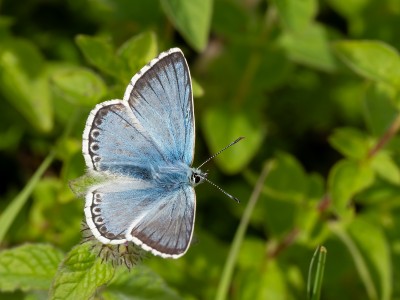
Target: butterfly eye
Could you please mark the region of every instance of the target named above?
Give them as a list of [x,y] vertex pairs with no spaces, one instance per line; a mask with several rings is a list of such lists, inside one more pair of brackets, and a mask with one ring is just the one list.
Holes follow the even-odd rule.
[[199,183],[201,179],[200,176],[194,175],[194,180],[195,184],[198,184]]

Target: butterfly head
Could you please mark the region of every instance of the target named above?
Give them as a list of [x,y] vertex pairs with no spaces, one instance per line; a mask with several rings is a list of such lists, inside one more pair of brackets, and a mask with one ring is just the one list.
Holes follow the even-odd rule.
[[189,170],[191,171],[189,178],[190,183],[193,187],[199,185],[197,184],[201,184],[206,178],[208,174],[201,171],[201,170],[197,168],[193,168]]

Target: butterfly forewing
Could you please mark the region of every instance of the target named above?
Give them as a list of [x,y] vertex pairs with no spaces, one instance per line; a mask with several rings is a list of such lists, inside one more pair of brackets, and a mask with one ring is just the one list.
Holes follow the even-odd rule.
[[150,138],[146,130],[140,124],[132,113],[128,105],[119,100],[112,100],[100,104],[91,112],[85,132],[83,143],[85,160],[88,167],[97,171],[108,171],[112,173],[139,178],[146,179],[149,175],[148,173],[151,166],[159,164],[166,159],[158,145]]
[[142,126],[145,127],[149,135],[156,141],[158,145],[168,157],[172,161],[181,161],[189,165],[192,163],[194,150],[194,121],[193,106],[191,82],[189,70],[185,59],[182,53],[179,49],[171,49],[171,50],[159,56],[155,63],[151,62],[149,67],[145,67],[137,74],[133,77],[130,85],[125,93],[124,100],[127,100],[134,114]]

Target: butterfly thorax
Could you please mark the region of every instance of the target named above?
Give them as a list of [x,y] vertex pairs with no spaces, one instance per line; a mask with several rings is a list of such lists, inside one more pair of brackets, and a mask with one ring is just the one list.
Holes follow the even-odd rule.
[[161,186],[168,189],[175,189],[187,185],[195,186],[203,182],[207,175],[207,174],[196,168],[192,168],[183,163],[181,164],[172,164],[161,166],[156,167],[151,169],[152,178],[158,186]]

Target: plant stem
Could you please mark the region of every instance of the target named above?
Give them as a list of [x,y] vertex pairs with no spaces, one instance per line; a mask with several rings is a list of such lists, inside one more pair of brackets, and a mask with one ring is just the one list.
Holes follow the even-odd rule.
[[311,300],[319,300],[320,298],[321,291],[324,272],[327,251],[325,247],[321,246],[317,248],[318,254],[318,258],[317,269],[315,275],[314,281],[313,288],[310,295],[311,295]]
[[252,213],[261,193],[263,186],[265,180],[271,168],[271,162],[265,163],[265,165],[257,181],[244,212],[237,230],[229,253],[226,261],[224,267],[220,281],[218,287],[216,297],[217,300],[222,300],[226,299],[234,268],[239,251],[244,238],[245,233],[249,223]]
[[400,114],[399,114],[388,129],[383,135],[374,147],[370,150],[368,154],[368,158],[372,157],[383,148],[386,143],[399,131],[400,127]]
[[51,151],[36,171],[29,181],[21,191],[12,201],[3,212],[0,217],[0,242],[3,240],[9,228],[24,205],[31,194],[36,185],[44,173],[53,161],[55,156],[55,151]]
[[268,257],[271,258],[278,256],[278,255],[295,241],[300,231],[299,229],[295,228],[293,228],[285,237],[281,242],[268,253]]

